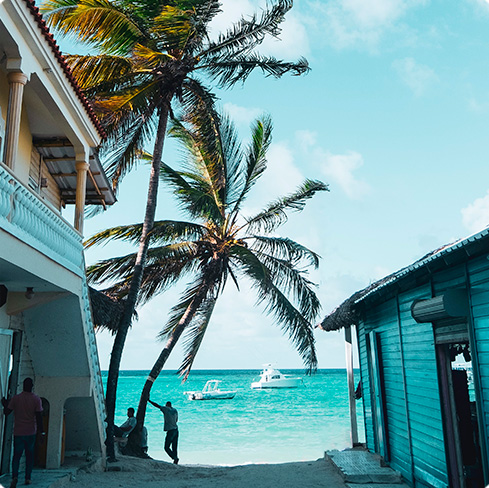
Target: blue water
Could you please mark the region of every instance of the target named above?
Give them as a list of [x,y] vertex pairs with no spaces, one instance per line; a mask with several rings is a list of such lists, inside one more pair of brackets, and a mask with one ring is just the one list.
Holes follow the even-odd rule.
[[[303,377],[304,386],[296,389],[266,390],[251,390],[250,383],[258,379],[259,371],[243,370],[195,370],[184,385],[174,371],[163,371],[153,386],[150,398],[161,405],[170,400],[179,413],[179,456],[183,464],[216,464],[275,463],[306,460],[315,460],[323,456],[324,450],[348,448],[350,441],[350,426],[346,372],[342,370],[319,370],[314,376],[303,376],[303,370],[280,370],[284,373]],[[126,409],[131,406],[137,409],[140,394],[148,371],[122,371],[119,380],[116,415],[116,424],[120,425],[126,418]],[[148,404],[146,420],[150,456],[156,459],[170,460],[164,451],[163,416],[159,410]],[[190,401],[184,396],[185,391],[201,390],[208,378],[222,380],[221,389],[239,389],[236,397],[230,400]],[[363,407],[360,399],[357,403],[357,413],[360,441],[364,440],[363,427]]]

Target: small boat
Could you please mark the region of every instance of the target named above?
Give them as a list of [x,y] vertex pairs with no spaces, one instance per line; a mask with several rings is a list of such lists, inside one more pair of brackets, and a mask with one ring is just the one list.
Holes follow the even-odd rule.
[[220,380],[208,380],[204,387],[201,391],[192,391],[184,392],[189,400],[211,400],[232,399],[236,394],[238,390],[231,390],[225,391],[219,389]]
[[290,375],[286,375],[282,374],[278,369],[273,368],[271,364],[266,364],[260,375],[260,380],[256,382],[251,382],[251,388],[254,389],[281,388],[296,388],[302,385],[302,379],[298,377],[291,377]]

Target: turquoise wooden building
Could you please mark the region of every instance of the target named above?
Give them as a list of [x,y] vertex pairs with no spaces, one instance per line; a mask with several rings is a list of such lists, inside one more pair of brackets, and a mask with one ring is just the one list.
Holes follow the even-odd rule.
[[489,482],[489,228],[479,233],[434,251],[414,263],[354,294],[323,320],[321,328],[328,331],[355,326],[357,331],[367,450],[380,454],[388,465],[400,472],[408,484],[415,487],[485,487]]

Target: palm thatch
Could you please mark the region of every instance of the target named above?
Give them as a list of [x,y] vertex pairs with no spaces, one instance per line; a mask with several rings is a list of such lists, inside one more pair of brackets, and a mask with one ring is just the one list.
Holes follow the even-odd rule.
[[111,297],[106,294],[91,287],[89,287],[89,292],[92,311],[92,318],[95,330],[102,329],[110,331],[113,335],[117,332],[117,328],[124,309],[124,302],[115,298]]

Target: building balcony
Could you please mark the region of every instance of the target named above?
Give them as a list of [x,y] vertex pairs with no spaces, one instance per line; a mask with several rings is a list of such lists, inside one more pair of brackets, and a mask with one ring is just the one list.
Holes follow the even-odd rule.
[[39,198],[32,190],[22,184],[6,166],[0,163],[0,228],[81,277],[84,271],[82,236],[44,201]]

